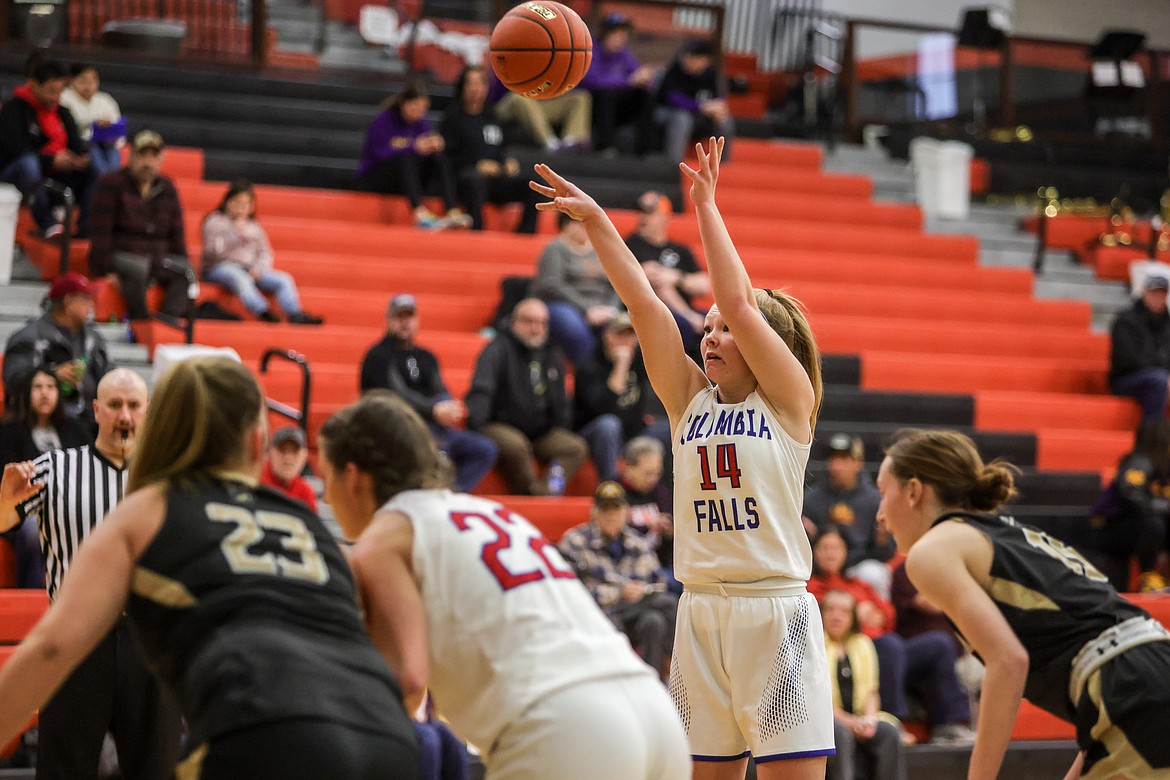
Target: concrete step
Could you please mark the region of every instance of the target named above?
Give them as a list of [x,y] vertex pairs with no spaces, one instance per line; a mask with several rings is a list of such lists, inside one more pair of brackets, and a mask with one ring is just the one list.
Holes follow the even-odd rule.
[[290,43],[317,42],[322,36],[322,31],[320,21],[316,19],[285,18],[272,21],[269,25],[277,31],[278,40],[284,43]]
[[150,365],[150,351],[145,345],[126,343],[119,343],[115,342],[107,345],[109,355],[112,361],[118,365],[137,364]]

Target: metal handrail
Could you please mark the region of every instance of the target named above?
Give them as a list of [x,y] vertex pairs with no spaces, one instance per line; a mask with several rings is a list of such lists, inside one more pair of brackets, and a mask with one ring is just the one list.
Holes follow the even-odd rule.
[[308,416],[310,407],[311,373],[307,358],[294,350],[290,349],[269,348],[262,354],[258,371],[262,375],[267,373],[269,363],[272,358],[277,358],[291,362],[298,366],[302,374],[301,397],[301,410],[270,398],[266,397],[266,405],[269,410],[288,418],[297,423],[306,434],[308,430]]

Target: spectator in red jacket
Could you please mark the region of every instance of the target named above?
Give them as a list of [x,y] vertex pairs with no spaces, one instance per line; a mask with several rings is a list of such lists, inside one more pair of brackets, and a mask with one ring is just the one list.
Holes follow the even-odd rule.
[[51,60],[38,60],[29,66],[27,83],[13,90],[12,97],[0,110],[0,182],[12,183],[31,204],[33,215],[45,238],[57,238],[64,232],[64,208],[52,204],[61,197],[50,198],[48,190],[39,186],[46,178],[54,181],[57,192],[68,186],[79,208],[78,232],[85,232],[91,193],[96,179],[96,171],[91,164],[89,144],[83,139],[70,111],[59,103],[67,82],[67,73],[63,65]]
[[307,462],[308,452],[305,434],[301,427],[287,426],[277,430],[271,437],[269,455],[261,475],[261,484],[274,488],[306,504],[315,512],[317,511],[316,495],[312,488],[301,476]]

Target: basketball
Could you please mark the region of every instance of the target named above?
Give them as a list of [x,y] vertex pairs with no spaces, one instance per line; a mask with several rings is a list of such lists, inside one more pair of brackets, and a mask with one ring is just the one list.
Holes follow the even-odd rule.
[[592,39],[588,28],[575,11],[560,3],[548,0],[521,3],[506,13],[494,27],[490,40],[490,60],[494,72],[506,88],[524,97],[536,99],[550,99],[561,96],[577,86],[589,68],[592,57]]

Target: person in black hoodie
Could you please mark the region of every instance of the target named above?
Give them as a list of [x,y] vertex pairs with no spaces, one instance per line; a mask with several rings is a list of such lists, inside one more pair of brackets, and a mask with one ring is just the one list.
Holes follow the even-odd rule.
[[720,135],[726,139],[722,158],[725,163],[730,159],[730,149],[734,131],[734,123],[727,104],[725,87],[717,65],[717,48],[711,41],[696,39],[685,44],[662,78],[658,93],[658,106],[655,111],[655,119],[665,127],[664,153],[676,160],[681,160],[686,156],[688,142]]
[[1143,419],[1152,420],[1165,417],[1170,383],[1170,316],[1167,312],[1167,292],[1170,287],[1170,278],[1160,274],[1152,274],[1144,280],[1142,296],[1130,308],[1119,313],[1113,324],[1111,332],[1111,359],[1109,379],[1112,394],[1136,398],[1142,408]]
[[88,144],[82,137],[69,110],[60,105],[59,100],[68,80],[68,73],[62,64],[51,60],[42,60],[30,65],[27,83],[13,90],[12,97],[0,110],[0,181],[15,185],[26,200],[31,199],[32,212],[40,230],[49,238],[59,237],[65,228],[63,210],[54,208],[47,191],[39,186],[47,177],[61,186],[70,188],[79,207],[78,232],[84,235],[90,197],[97,176],[90,159]]
[[547,306],[537,298],[526,298],[516,305],[511,316],[509,327],[488,344],[478,358],[466,402],[468,410],[467,428],[487,434],[499,447],[498,462],[512,493],[528,495],[548,495],[549,483],[536,477],[535,460],[548,464],[558,460],[563,469],[565,482],[570,481],[588,454],[588,443],[570,430],[572,407],[565,388],[565,360],[559,349],[548,340],[549,316]]
[[520,175],[520,167],[516,159],[505,155],[503,131],[493,109],[487,102],[489,88],[487,74],[482,66],[466,66],[455,84],[456,100],[451,103],[440,126],[446,145],[446,152],[456,171],[458,196],[472,219],[473,230],[484,230],[483,207],[485,203],[502,203],[519,202],[523,208],[517,232],[531,234],[536,231],[537,213],[535,206],[539,196],[528,187],[528,177]]

